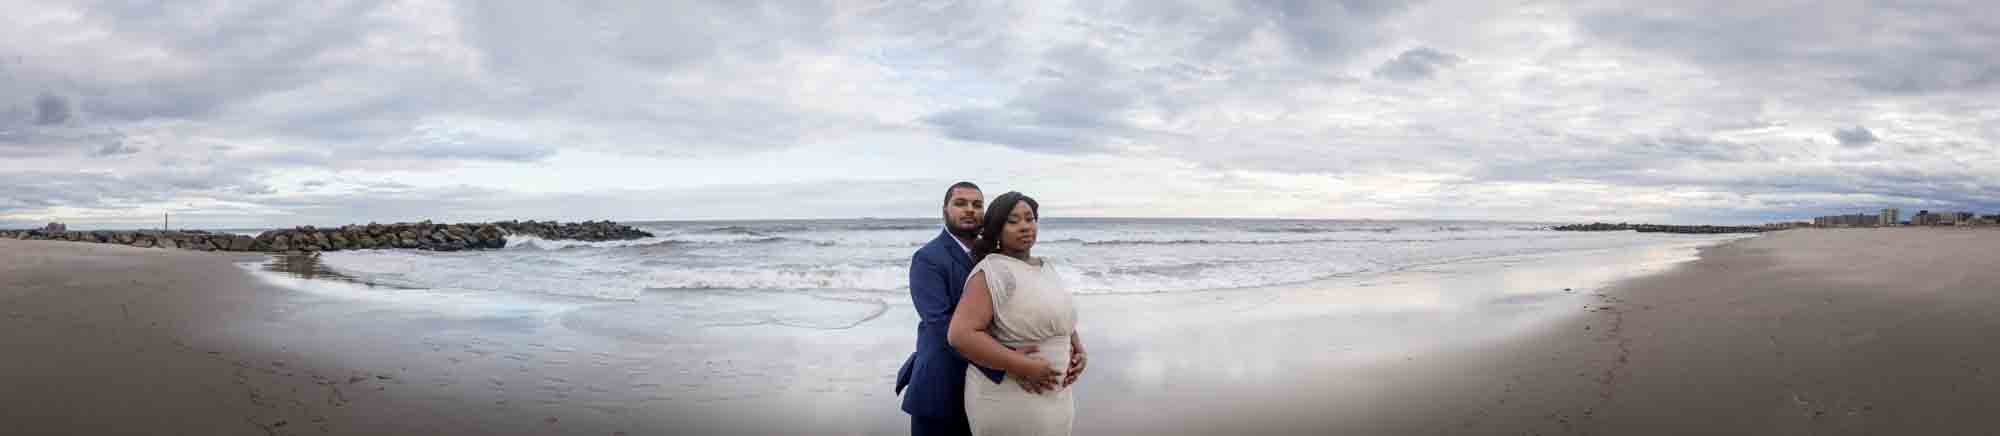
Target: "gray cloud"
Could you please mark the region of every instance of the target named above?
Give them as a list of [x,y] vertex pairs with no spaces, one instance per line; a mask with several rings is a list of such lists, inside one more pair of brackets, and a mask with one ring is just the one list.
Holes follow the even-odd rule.
[[1135,129],[1122,115],[1141,102],[1135,85],[1126,82],[1139,73],[1109,62],[1104,52],[1081,46],[1069,46],[1045,52],[1041,70],[1016,96],[1000,107],[954,109],[926,117],[924,121],[942,129],[947,136],[963,140],[998,144],[1036,151],[1063,152],[1100,150],[1109,141],[1133,134]]
[[35,99],[35,115],[34,124],[41,125],[57,125],[67,123],[72,117],[72,109],[69,101],[64,97],[48,94],[42,94]]
[[1408,2],[1385,0],[1339,0],[1325,1],[1303,0],[1246,0],[1237,2],[1245,20],[1258,23],[1266,23],[1279,33],[1290,48],[1307,58],[1317,60],[1332,60],[1345,58],[1380,41],[1374,27],[1382,19],[1404,10]]
[[0,209],[0,214],[57,206],[87,209],[112,210],[127,210],[134,204],[165,201],[189,193],[228,199],[255,200],[250,194],[262,192],[265,186],[245,179],[244,174],[218,168],[171,171],[154,171],[133,174],[81,173],[70,171],[33,171],[0,173],[0,184],[10,188],[0,191],[0,205],[9,205]]
[[1426,47],[1419,47],[1405,51],[1396,57],[1384,62],[1372,72],[1375,78],[1407,81],[1431,79],[1441,70],[1457,65],[1465,60],[1461,57]]
[[923,120],[940,128],[945,135],[955,139],[1004,145],[1030,151],[1061,152],[1089,151],[1098,149],[1099,141],[1095,136],[1102,132],[1042,123],[1034,113],[1021,110],[999,109],[959,109],[932,115]]
[[83,127],[26,125],[10,128],[0,127],[0,157],[23,158],[43,158],[77,154],[81,151],[93,156],[100,152],[110,150],[125,150],[121,148],[111,149],[106,145],[128,140],[125,136],[113,130]]
[[140,149],[127,143],[123,140],[113,140],[104,144],[92,152],[92,155],[98,157],[105,157],[134,154],[140,152]]
[[433,142],[404,146],[384,147],[368,153],[356,153],[350,156],[355,159],[385,159],[454,160],[478,160],[528,162],[543,160],[554,155],[557,150],[553,147],[541,144],[495,140],[486,140],[475,142]]
[[[2000,59],[1989,55],[2000,38],[2000,29],[1992,25],[1991,5],[1980,1],[1790,3],[1746,10],[1733,1],[1706,0],[1665,5],[1654,2],[1593,4],[1580,15],[1579,26],[1594,36],[1644,49],[1661,51],[1761,80],[1826,81],[1869,92],[1895,94],[1921,94],[1983,90],[2000,83]],[[1757,75],[1777,71],[1790,72],[1786,74]]]
[[[428,207],[463,215],[508,217],[523,211],[613,214],[631,204],[590,196],[528,195],[407,175],[413,167],[438,175],[549,174],[557,191],[593,174],[566,162],[650,157],[674,163],[767,158],[770,171],[665,180],[733,195],[657,194],[646,199],[695,202],[721,215],[766,213],[755,204],[723,204],[759,192],[801,192],[793,185],[759,183],[843,155],[880,155],[887,164],[855,163],[857,172],[909,178],[933,177],[921,162],[977,156],[1059,166],[1048,174],[1006,173],[1037,180],[1122,166],[1184,170],[1184,191],[1147,191],[1103,204],[1172,204],[1146,195],[1236,194],[1319,204],[1367,204],[1371,213],[1420,215],[1448,207],[1466,217],[1538,215],[1545,211],[1748,219],[1790,210],[1868,205],[1990,206],[1998,173],[2000,61],[1989,55],[2000,42],[1989,6],[1971,1],[1904,3],[1845,1],[1741,7],[1731,2],[1547,2],[1521,7],[1474,2],[1186,0],[1071,6],[1025,2],[875,2],[697,1],[585,5],[462,1],[411,4],[358,0],[323,5],[276,1],[174,4],[85,2],[31,6],[76,11],[44,20],[0,15],[0,155],[12,169],[0,169],[0,219],[82,209],[108,213],[138,204],[211,201],[272,216],[351,221],[345,217],[417,217]],[[399,177],[410,185],[358,188],[342,180]],[[1894,126],[1894,146],[1869,146],[1882,140],[1862,125]],[[869,202],[831,189],[828,202]],[[470,200],[427,203],[420,196],[447,194]],[[1403,86],[1446,76],[1450,86]]]
[[[93,121],[208,117],[251,98],[301,87],[337,71],[338,62],[327,58],[331,52],[355,45],[375,24],[365,17],[382,6],[372,1],[346,1],[310,6],[278,1],[257,1],[181,8],[142,3],[94,2],[79,8],[85,14],[78,19],[42,22],[34,30],[54,34],[101,31],[101,37],[52,43],[0,43],[0,53],[21,55],[26,64],[14,70],[15,79],[25,84],[56,89],[75,97]],[[116,53],[145,53],[141,56],[104,56]]]
[[1862,126],[1855,126],[1851,128],[1837,129],[1831,134],[1841,145],[1849,147],[1861,147],[1869,145],[1879,141],[1879,138],[1870,130]]

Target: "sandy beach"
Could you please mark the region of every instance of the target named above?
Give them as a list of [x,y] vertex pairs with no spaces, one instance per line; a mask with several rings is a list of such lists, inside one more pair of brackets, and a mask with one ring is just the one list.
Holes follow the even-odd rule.
[[[1984,400],[2000,393],[1991,374],[2000,357],[1985,344],[2000,322],[2000,270],[1989,254],[2000,232],[1946,229],[1793,230],[1706,248],[1690,262],[1691,249],[1666,248],[1465,261],[1355,279],[1281,288],[1152,295],[1094,295],[1078,299],[1093,366],[1077,389],[1080,434],[1976,434],[2000,424]],[[787,305],[841,302],[768,300],[728,320],[668,318],[648,310],[681,300],[616,303],[570,298],[472,296],[369,287],[311,275],[256,271],[266,257],[0,239],[0,418],[22,434],[901,434],[907,427],[890,390],[894,369],[908,351],[913,317],[904,306],[853,304],[861,323],[826,325],[785,319]],[[731,300],[741,295],[712,293],[683,298]]]
[[2000,355],[1988,344],[2000,321],[2000,263],[1988,254],[2000,242],[2000,231],[1908,228],[1786,231],[1703,250],[1699,260],[1590,293],[1579,314],[1516,338],[1411,357],[1405,361],[1300,376],[1284,386],[1216,384],[1200,406],[1142,419],[1101,422],[1100,431],[1167,434],[1990,434],[2000,423],[1990,399],[1999,394]]

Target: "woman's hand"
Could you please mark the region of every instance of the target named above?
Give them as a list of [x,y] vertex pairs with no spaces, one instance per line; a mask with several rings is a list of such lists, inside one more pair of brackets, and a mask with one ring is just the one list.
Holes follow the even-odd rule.
[[1039,357],[1028,357],[1026,364],[1019,368],[1014,368],[1007,371],[1009,377],[1014,379],[1026,391],[1035,394],[1040,394],[1055,390],[1061,381],[1062,373],[1058,371],[1047,361]]
[[1072,347],[1069,364],[1062,383],[1063,388],[1074,384],[1087,366],[1088,362],[1087,354],[1078,336],[1073,334],[1071,337],[1071,343]]

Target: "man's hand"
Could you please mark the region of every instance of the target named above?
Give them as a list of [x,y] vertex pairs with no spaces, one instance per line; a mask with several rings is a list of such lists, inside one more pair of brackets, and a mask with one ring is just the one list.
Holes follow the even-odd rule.
[[1072,384],[1076,384],[1076,376],[1082,376],[1084,373],[1084,366],[1090,366],[1090,352],[1084,352],[1084,340],[1080,340],[1076,334],[1070,334],[1070,369],[1062,378],[1062,385],[1065,389]]
[[[1013,379],[1026,391],[1039,394],[1044,391],[1052,390],[1056,384],[1052,377],[1038,380],[1033,377],[1024,377],[1016,375]],[[1023,355],[1031,356],[1039,352],[1039,346],[1036,344],[1029,344],[1013,349],[1013,350]],[[1042,359],[1036,358],[1038,361]]]
[[1032,365],[1028,368],[1016,371],[1009,371],[1009,377],[1014,378],[1025,391],[1037,395],[1055,390],[1059,381],[1059,374],[1052,364],[1039,357],[1031,357]]

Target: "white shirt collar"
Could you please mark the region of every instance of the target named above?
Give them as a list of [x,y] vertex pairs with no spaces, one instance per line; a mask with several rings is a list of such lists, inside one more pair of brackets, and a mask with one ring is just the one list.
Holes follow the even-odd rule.
[[944,229],[950,239],[957,243],[961,250],[969,255],[971,250],[958,238],[956,236],[947,225]]

